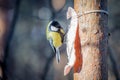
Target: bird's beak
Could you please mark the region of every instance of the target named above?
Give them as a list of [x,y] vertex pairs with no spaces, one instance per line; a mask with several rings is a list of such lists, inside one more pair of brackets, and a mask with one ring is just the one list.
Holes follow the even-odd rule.
[[60,29],[60,32],[64,34],[65,33],[63,29]]

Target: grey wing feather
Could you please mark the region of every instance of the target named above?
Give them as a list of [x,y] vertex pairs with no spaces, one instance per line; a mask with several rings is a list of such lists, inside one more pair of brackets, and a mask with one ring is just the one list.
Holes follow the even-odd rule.
[[56,52],[56,50],[54,46],[53,45],[53,40],[51,38],[49,41],[52,48],[54,52],[55,54]]

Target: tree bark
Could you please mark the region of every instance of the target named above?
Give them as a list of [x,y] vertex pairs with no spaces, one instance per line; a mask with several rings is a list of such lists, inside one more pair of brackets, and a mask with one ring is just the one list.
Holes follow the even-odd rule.
[[[108,21],[108,15],[105,15],[107,14],[100,12],[102,13],[94,12],[96,13],[85,14],[80,17],[79,18],[79,31],[81,47],[82,61],[82,66],[81,70],[78,74],[74,74],[74,80],[107,80],[108,78],[107,60],[107,51],[108,33],[107,25]],[[77,14],[87,12],[85,11],[100,10],[107,10],[107,0],[74,0],[74,9],[76,10]]]

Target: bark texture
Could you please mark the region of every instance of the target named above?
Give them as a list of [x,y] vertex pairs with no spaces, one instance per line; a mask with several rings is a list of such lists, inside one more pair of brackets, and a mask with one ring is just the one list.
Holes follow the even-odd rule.
[[[81,49],[82,59],[83,59],[81,71],[77,74],[74,74],[74,80],[107,80],[108,78],[107,60],[107,50],[108,34],[107,23],[108,19],[108,15],[107,15],[104,13],[99,13],[95,12],[97,13],[84,14],[83,16],[79,17],[79,32],[81,44]],[[77,13],[77,14],[82,13],[87,11],[96,10],[107,10],[107,0],[74,0],[74,7]]]

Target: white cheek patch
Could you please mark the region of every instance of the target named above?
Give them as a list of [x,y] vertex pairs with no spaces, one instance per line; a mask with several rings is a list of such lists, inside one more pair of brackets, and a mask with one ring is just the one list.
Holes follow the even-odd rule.
[[75,53],[74,45],[76,33],[77,29],[78,21],[77,15],[74,9],[70,7],[69,6],[67,13],[67,17],[68,19],[71,18],[70,27],[69,25],[67,36],[67,42],[66,40],[67,44],[67,50],[68,62],[64,69],[64,73],[65,77],[70,71],[72,67],[73,69],[73,67],[75,63],[76,58]]
[[51,30],[54,31],[58,31],[58,28],[54,27],[56,26],[51,26]]

